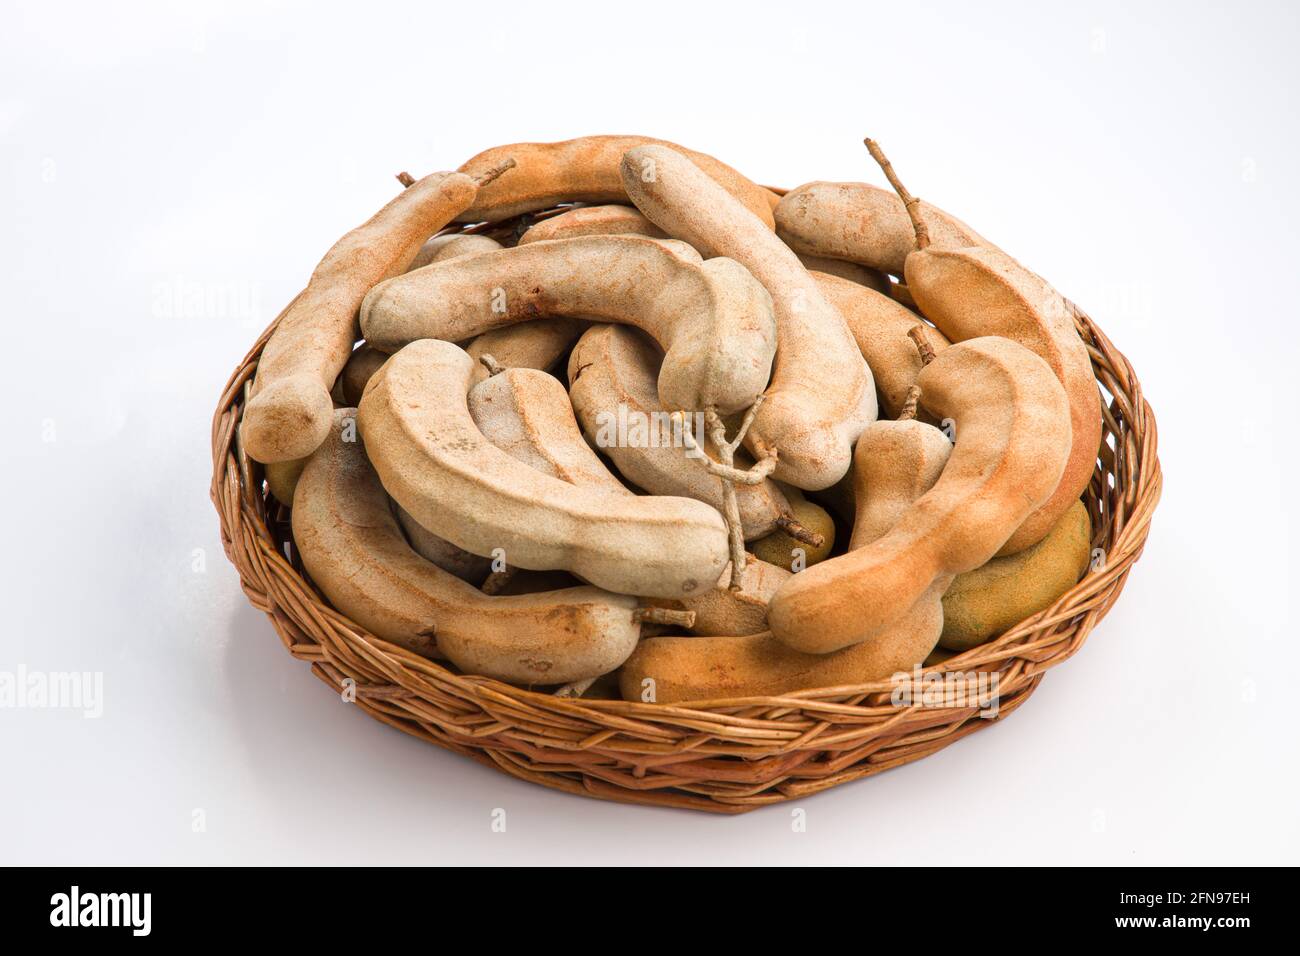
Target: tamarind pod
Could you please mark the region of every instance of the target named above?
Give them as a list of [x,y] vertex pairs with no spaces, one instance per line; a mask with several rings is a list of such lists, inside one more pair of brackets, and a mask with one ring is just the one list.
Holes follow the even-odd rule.
[[339,377],[340,387],[344,404],[348,407],[357,407],[369,379],[387,359],[388,355],[366,344],[362,344],[352,352]]
[[272,495],[280,502],[291,507],[298,480],[306,463],[306,459],[293,459],[289,461],[269,463],[263,466],[267,485]]
[[[642,699],[649,678],[655,699],[663,703],[731,697],[780,695],[800,690],[869,683],[909,669],[932,651],[943,627],[941,596],[949,578],[941,577],[890,628],[866,641],[824,654],[812,654],[787,647],[769,633],[684,640],[664,637],[644,637],[619,674],[622,691],[629,701]],[[945,436],[932,426],[910,420],[873,422],[864,430],[855,448],[853,469],[857,516],[849,549],[867,546],[894,525],[909,506],[934,485],[952,448]],[[775,581],[779,592],[789,574]]]
[[808,491],[833,485],[850,466],[852,443],[877,413],[875,389],[870,371],[856,348],[842,315],[829,303],[794,253],[681,153],[658,145],[629,149],[622,161],[623,182],[634,204],[664,231],[695,246],[705,257],[726,256],[744,265],[771,295],[777,324],[778,352],[766,398],[746,436],[745,446],[759,456],[773,447],[780,452],[775,477]]
[[922,366],[921,355],[908,333],[918,328],[933,351],[938,352],[950,344],[944,336],[913,313],[887,296],[832,275],[814,272],[819,287],[844,318],[855,341],[873,374],[883,408],[890,417],[897,416]]
[[676,598],[716,582],[729,556],[728,530],[719,512],[705,504],[686,498],[627,496],[568,484],[520,463],[486,439],[471,419],[466,396],[472,382],[473,360],[454,343],[423,339],[394,354],[372,379],[361,404],[358,423],[372,462],[389,494],[425,528],[468,551],[488,556],[500,547],[509,565],[532,570],[563,569],[596,585],[621,593]]
[[1102,417],[1099,393],[1088,350],[1077,333],[1072,315],[1063,298],[1048,283],[995,247],[942,247],[934,242],[908,256],[905,272],[908,287],[921,310],[953,343],[996,334],[1021,344],[1045,360],[1064,387],[1068,399],[1073,440],[1069,459],[1055,492],[1013,533],[998,554],[1013,554],[1041,540],[1086,489],[1094,472],[1102,434]]
[[476,384],[468,393],[468,408],[474,422],[485,437],[516,460],[552,477],[577,485],[629,496],[634,494],[608,470],[582,437],[566,389],[556,378],[546,372],[522,368],[507,369]]
[[798,259],[809,272],[834,276],[882,294],[888,294],[891,281],[887,275],[872,268],[848,261],[806,254],[797,254]]
[[815,564],[827,559],[833,550],[836,534],[835,523],[828,511],[819,504],[808,500],[798,488],[776,482],[789,504],[788,515],[806,532],[821,536],[821,544],[816,544],[796,537],[784,529],[778,528],[766,536],[751,543],[750,548],[754,555],[769,563],[792,571]]
[[992,557],[1024,519],[1053,493],[1068,458],[1070,446],[1069,407],[1064,390],[1046,362],[1022,346],[1005,338],[984,337],[953,345],[939,353],[918,375],[922,403],[940,420],[953,419],[957,442],[937,484],[912,505],[886,534],[869,545],[804,570],[786,582],[769,605],[769,625],[776,638],[796,650],[821,654],[877,637],[903,618],[927,590],[953,575],[977,568]]
[[[468,394],[469,412],[485,438],[517,460],[557,479],[624,494],[632,493],[608,471],[583,440],[573,416],[567,393],[558,380],[545,372],[519,368],[506,370],[475,385]],[[437,566],[476,586],[482,585],[491,568],[492,560],[470,553],[428,531],[397,504],[397,517],[414,550]]]
[[328,430],[333,412],[329,391],[350,356],[357,336],[357,313],[363,298],[374,284],[404,271],[424,241],[472,203],[478,187],[474,179],[461,173],[435,173],[410,185],[364,224],[345,235],[323,256],[307,285],[282,314],[261,355],[241,426],[243,446],[250,458],[267,463],[306,457],[320,444]]
[[406,543],[378,478],[359,441],[343,441],[342,421],[357,412],[347,408],[336,413],[326,439],[307,463],[295,494],[292,522],[294,538],[308,573],[334,607],[376,636],[427,657],[442,652],[464,671],[521,683],[558,683],[600,675],[617,666],[634,647],[640,631],[633,615],[636,599],[585,586],[516,597],[489,597],[419,557]]
[[851,470],[855,512],[848,550],[853,551],[866,546],[882,537],[901,520],[914,503],[937,483],[950,457],[953,445],[942,431],[930,425],[913,419],[875,422],[863,433],[855,450],[854,466]]
[[[798,253],[852,261],[895,275],[902,275],[906,257],[914,248],[913,227],[903,202],[893,192],[865,183],[816,181],[801,186],[785,194],[775,212],[777,233],[783,241]],[[936,243],[955,246],[989,246],[988,242],[959,219],[923,201],[919,206],[919,213]]]
[[526,368],[547,371],[552,370],[588,327],[587,322],[569,317],[557,317],[527,321],[489,331],[475,337],[465,349],[476,360],[475,381],[488,378],[489,372],[480,360],[485,356],[489,356],[504,368]]
[[[713,636],[757,633],[766,629],[766,609],[771,596],[791,572],[746,553],[746,565],[742,572],[739,589],[730,588],[730,562],[715,587],[678,600],[650,599],[650,604],[692,612],[695,616],[693,624],[685,629],[694,635]],[[655,633],[643,622],[642,639]]]
[[561,142],[545,143],[518,143],[495,147],[480,153],[462,165],[461,171],[472,176],[496,166],[509,157],[517,163],[511,174],[483,187],[474,203],[457,217],[463,222],[500,221],[523,213],[546,209],[562,202],[619,203],[628,201],[619,172],[620,159],[629,148],[653,144],[670,147],[692,158],[715,182],[762,221],[769,231],[775,227],[766,190],[715,158],[659,139],[632,135],[593,135]]
[[695,612],[695,622],[688,630],[693,634],[711,636],[757,633],[766,628],[766,614],[768,602],[791,572],[782,567],[760,560],[749,553],[738,590],[729,587],[730,565],[715,588],[682,599],[678,602],[682,609]]
[[413,260],[405,271],[409,272],[436,262],[487,251],[492,251],[502,248],[501,243],[486,235],[456,233],[449,233],[429,238],[421,247]]
[[776,331],[770,295],[742,265],[724,258],[697,263],[665,242],[638,236],[589,236],[535,243],[445,262],[379,284],[365,297],[360,320],[369,342],[389,352],[422,337],[458,341],[510,324],[553,314],[633,324],[648,332],[666,351],[657,388],[665,407],[694,411],[713,407],[723,414],[749,407],[766,386],[776,346]]
[[950,650],[963,651],[983,643],[1015,626],[1021,621],[1049,607],[1076,584],[1088,566],[1091,552],[1091,526],[1087,510],[1081,500],[1072,504],[1049,534],[1035,545],[1012,555],[994,558],[979,568],[957,575],[943,597],[944,624],[940,644]]
[[492,562],[490,558],[470,553],[428,531],[397,503],[393,501],[392,508],[400,526],[410,546],[418,555],[444,571],[476,587],[480,587],[491,571]]
[[910,669],[933,648],[942,624],[940,606],[937,599],[917,603],[917,613],[902,619],[876,641],[865,642],[827,654],[806,653],[793,650],[768,633],[743,636],[653,637],[642,639],[619,671],[620,692],[626,701],[641,701],[647,694],[647,680],[655,702],[664,704],[761,696],[778,696],[798,691],[870,683]]
[[1102,432],[1100,398],[1087,349],[1074,326],[1073,308],[1045,281],[995,246],[949,234],[930,235],[920,202],[907,191],[877,143],[868,138],[863,142],[900,198],[912,224],[915,247],[907,256],[904,272],[909,291],[925,315],[953,342],[997,334],[1022,345],[1045,360],[1064,388],[1070,410],[1072,443],[1067,462],[1055,491],[1002,546],[999,555],[1013,554],[1041,540],[1089,484],[1097,464]]
[[[719,479],[708,472],[698,458],[689,457],[656,394],[656,379],[662,358],[654,343],[638,331],[624,326],[600,324],[587,329],[571,353],[568,366],[569,399],[587,440],[609,458],[621,474],[632,484],[654,495],[680,496],[701,501],[721,511],[724,494]],[[770,479],[754,485],[737,485],[735,489],[743,536],[749,541],[772,533],[781,515],[789,512],[787,499]],[[716,446],[707,434],[696,437],[706,454],[716,455]],[[747,468],[753,462],[744,460],[736,467]],[[626,423],[626,435],[620,434],[620,423]]]
[[518,244],[522,245],[537,241],[570,238],[587,235],[607,235],[628,234],[641,235],[653,238],[667,238],[666,234],[630,205],[600,205],[596,206],[579,207],[535,223],[525,231]]

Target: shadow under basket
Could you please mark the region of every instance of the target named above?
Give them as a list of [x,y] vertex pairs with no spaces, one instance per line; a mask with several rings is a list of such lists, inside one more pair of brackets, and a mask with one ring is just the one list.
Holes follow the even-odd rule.
[[[1093,563],[1082,579],[1051,606],[989,642],[923,670],[909,703],[895,703],[895,681],[809,690],[783,696],[712,700],[686,706],[560,697],[458,672],[377,638],[332,608],[306,577],[292,541],[288,510],[263,490],[261,466],[244,456],[237,437],[245,398],[273,322],[234,372],[221,397],[212,423],[213,476],[210,495],[219,515],[223,547],[251,604],[268,615],[288,651],[337,693],[352,690],[358,708],[393,727],[528,781],[587,797],[732,814],[805,796],[925,757],[1013,713],[1038,686],[1046,671],[1071,657],[1114,604],[1143,548],[1161,489],[1155,418],[1131,366],[1089,317],[1072,307],[1103,395],[1104,434],[1096,471],[1084,497],[1093,525]],[[957,677],[978,672],[996,675],[997,717],[987,719],[972,694],[943,693]],[[469,228],[509,240],[542,214],[503,224]]]

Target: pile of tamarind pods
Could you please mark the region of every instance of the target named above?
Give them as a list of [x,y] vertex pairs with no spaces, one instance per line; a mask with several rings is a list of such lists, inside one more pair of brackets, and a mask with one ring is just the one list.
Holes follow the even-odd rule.
[[242,415],[242,449],[262,465],[270,494],[290,508],[293,540],[309,578],[334,607],[379,638],[473,674],[558,693],[666,703],[766,696],[885,680],[936,653],[974,648],[1055,602],[1087,570],[1092,534],[1082,495],[1092,477],[1103,432],[1099,390],[1068,304],[1049,284],[952,215],[910,196],[875,143],[866,144],[894,188],[817,181],[779,196],[716,159],[658,139],[594,135],[561,143],[502,145],[475,156],[456,171],[400,179],[404,191],[330,249],[266,341]]

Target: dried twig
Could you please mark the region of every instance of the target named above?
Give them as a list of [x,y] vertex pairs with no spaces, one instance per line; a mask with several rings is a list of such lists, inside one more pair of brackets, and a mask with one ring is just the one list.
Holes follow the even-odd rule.
[[920,326],[913,326],[908,332],[920,355],[923,366],[931,363],[935,357],[935,353],[931,345],[925,338]]
[[482,173],[474,177],[477,185],[481,188],[494,180],[510,169],[517,165],[514,158],[511,157],[504,160],[500,163],[486,170]]
[[902,421],[915,419],[918,411],[918,404],[921,393],[920,387],[914,384],[909,389],[902,407],[896,419]]
[[919,208],[920,200],[910,194],[898,178],[890,162],[874,140],[867,138],[864,143],[873,158],[880,166],[890,184],[902,200],[913,226],[917,249],[926,249],[930,243],[928,228],[921,218]]
[[674,626],[688,629],[694,626],[696,615],[694,611],[653,606],[637,608],[633,612],[633,620],[638,623],[650,623]]
[[778,528],[794,539],[815,548],[821,548],[826,540],[822,534],[811,530],[804,526],[790,514],[782,514],[775,519]]

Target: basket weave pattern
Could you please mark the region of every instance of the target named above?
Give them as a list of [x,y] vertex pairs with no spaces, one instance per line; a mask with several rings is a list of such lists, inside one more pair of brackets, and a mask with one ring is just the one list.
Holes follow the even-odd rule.
[[1104,434],[1097,470],[1085,496],[1094,528],[1094,567],[1056,603],[992,641],[926,669],[927,674],[997,672],[998,717],[984,719],[976,706],[894,705],[892,681],[805,691],[783,696],[705,701],[688,706],[561,698],[458,672],[376,638],[332,608],[307,578],[292,542],[288,510],[264,492],[260,466],[242,454],[237,427],[258,359],[279,318],[262,335],[231,377],[219,401],[212,424],[213,477],[210,495],[219,515],[223,547],[251,604],[268,615],[285,648],[337,692],[351,691],[359,708],[387,724],[520,778],[572,793],[619,801],[732,813],[804,796],[922,758],[1012,713],[1037,687],[1046,671],[1073,656],[1116,601],[1144,545],[1161,488],[1155,420],[1132,368],[1090,318],[1072,306],[1103,394]]

